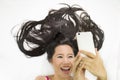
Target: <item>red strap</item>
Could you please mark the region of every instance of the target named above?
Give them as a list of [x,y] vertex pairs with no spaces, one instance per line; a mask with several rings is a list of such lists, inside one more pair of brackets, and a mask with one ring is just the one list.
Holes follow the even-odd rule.
[[46,76],[46,80],[49,80],[49,78],[50,77]]

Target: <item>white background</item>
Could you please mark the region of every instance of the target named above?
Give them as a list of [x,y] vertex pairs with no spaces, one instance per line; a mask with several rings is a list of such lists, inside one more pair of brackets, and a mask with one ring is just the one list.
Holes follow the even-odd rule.
[[119,29],[120,23],[120,1],[118,0],[58,0],[60,1],[54,0],[7,0],[0,0],[0,80],[34,80],[34,78],[38,75],[42,75],[51,74],[53,71],[51,65],[47,62],[46,55],[46,54],[42,56],[34,58],[26,58],[26,56],[19,50],[15,41],[14,38],[11,33],[11,29],[15,26],[27,20],[40,20],[44,18],[48,13],[49,10],[54,8],[61,7],[63,7],[58,4],[61,3],[66,3],[70,5],[75,4],[77,4],[81,6],[88,12],[91,17],[97,24],[101,26],[105,33],[105,40],[102,49],[100,50],[100,54],[103,59],[108,75],[108,80],[120,80],[120,57],[119,59],[120,53],[120,35],[119,37],[120,31],[120,27]]

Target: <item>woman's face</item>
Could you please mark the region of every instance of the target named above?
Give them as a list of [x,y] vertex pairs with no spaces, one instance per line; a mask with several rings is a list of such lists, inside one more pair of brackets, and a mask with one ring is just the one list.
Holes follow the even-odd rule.
[[52,58],[51,62],[54,68],[55,72],[55,74],[56,74],[61,77],[65,77],[63,78],[67,77],[66,78],[70,76],[72,70],[74,58],[74,53],[72,48],[68,45],[60,45],[56,47],[55,50],[54,54]]

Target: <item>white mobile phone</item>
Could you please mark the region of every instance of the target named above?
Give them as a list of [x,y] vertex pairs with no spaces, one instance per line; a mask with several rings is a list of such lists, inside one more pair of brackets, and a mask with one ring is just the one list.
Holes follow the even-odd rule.
[[93,36],[91,32],[77,32],[76,34],[78,47],[79,50],[84,50],[92,53],[95,54],[95,49],[93,40]]
[[[95,49],[93,40],[93,36],[91,32],[78,32],[76,33],[77,41],[77,42],[79,50],[83,50],[93,53],[95,56],[96,54],[95,53]],[[94,80],[96,80],[96,77],[93,75],[87,70],[86,69],[85,76],[88,78]],[[81,54],[81,56],[86,57],[85,55]]]

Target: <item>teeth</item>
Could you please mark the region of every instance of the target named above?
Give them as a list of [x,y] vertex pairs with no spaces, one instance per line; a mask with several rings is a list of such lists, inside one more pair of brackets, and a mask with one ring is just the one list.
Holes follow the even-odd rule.
[[60,68],[63,70],[70,70],[70,68],[68,67],[66,68]]
[[67,70],[70,68],[61,68]]

